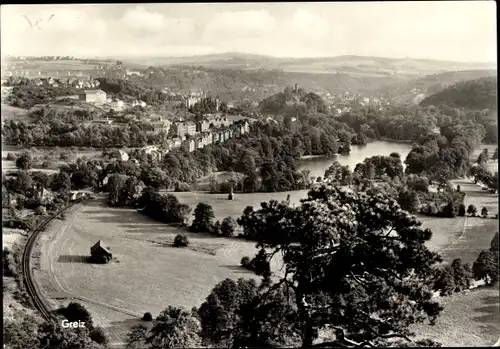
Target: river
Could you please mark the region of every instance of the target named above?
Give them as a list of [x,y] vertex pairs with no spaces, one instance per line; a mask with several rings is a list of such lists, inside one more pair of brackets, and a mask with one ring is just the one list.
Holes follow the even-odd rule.
[[355,145],[351,146],[351,151],[349,155],[338,155],[328,158],[323,156],[301,159],[299,163],[298,170],[309,170],[314,178],[323,177],[326,169],[330,167],[333,161],[337,160],[340,164],[349,166],[350,170],[354,170],[355,166],[359,163],[363,162],[366,158],[378,155],[383,156],[388,156],[392,153],[395,152],[399,153],[403,162],[406,158],[412,147],[412,144],[381,141],[375,141],[363,146],[359,146]]

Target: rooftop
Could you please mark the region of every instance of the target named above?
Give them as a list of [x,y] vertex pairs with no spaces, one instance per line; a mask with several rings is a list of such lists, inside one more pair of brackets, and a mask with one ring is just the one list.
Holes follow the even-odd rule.
[[84,90],[84,93],[87,94],[98,94],[105,93],[105,92],[99,89],[95,89],[97,90]]

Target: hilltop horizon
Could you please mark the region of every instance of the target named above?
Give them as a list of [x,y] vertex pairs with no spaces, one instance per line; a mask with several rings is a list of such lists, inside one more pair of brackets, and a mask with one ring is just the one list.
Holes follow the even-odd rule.
[[186,4],[121,4],[90,6],[81,4],[63,5],[18,5],[2,6],[2,51],[15,55],[113,57],[188,57],[234,53],[246,55],[250,54],[282,59],[327,58],[343,56],[408,58],[463,62],[496,62],[496,28],[495,3],[478,1],[474,2],[382,2],[348,3],[239,3],[224,4],[208,3]]
[[[171,59],[207,58],[210,57],[219,58],[223,56],[249,58],[267,58],[279,60],[294,60],[298,61],[311,60],[326,60],[344,58],[359,58],[376,59],[390,61],[402,61],[406,60],[423,61],[427,61],[472,64],[498,64],[494,61],[462,60],[451,60],[429,57],[396,57],[369,55],[347,54],[335,55],[313,56],[280,56],[256,53],[252,52],[234,51],[222,51],[210,53],[186,55],[144,55],[140,56],[134,55],[91,55],[87,56],[83,55],[74,56],[70,55],[53,55],[56,56],[70,56],[75,58],[88,59],[136,59],[140,58],[147,59]],[[3,52],[1,57],[31,57],[52,56],[50,55],[16,55]]]

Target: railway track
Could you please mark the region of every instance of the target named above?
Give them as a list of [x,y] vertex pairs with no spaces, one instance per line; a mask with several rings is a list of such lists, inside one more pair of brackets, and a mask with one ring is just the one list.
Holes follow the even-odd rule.
[[47,321],[53,318],[53,317],[49,308],[44,301],[38,291],[33,280],[33,275],[31,267],[31,256],[33,247],[35,244],[39,235],[47,225],[50,222],[55,218],[63,213],[76,204],[82,202],[84,198],[79,198],[60,210],[55,214],[49,217],[36,227],[28,238],[25,247],[22,258],[22,268],[24,285],[28,294],[33,301],[35,307]]

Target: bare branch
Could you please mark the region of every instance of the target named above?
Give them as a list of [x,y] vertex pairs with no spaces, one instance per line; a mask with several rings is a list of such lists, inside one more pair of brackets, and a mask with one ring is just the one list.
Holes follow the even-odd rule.
[[362,286],[366,288],[369,286],[364,282],[358,278],[351,272],[350,273],[350,274],[354,280]]

